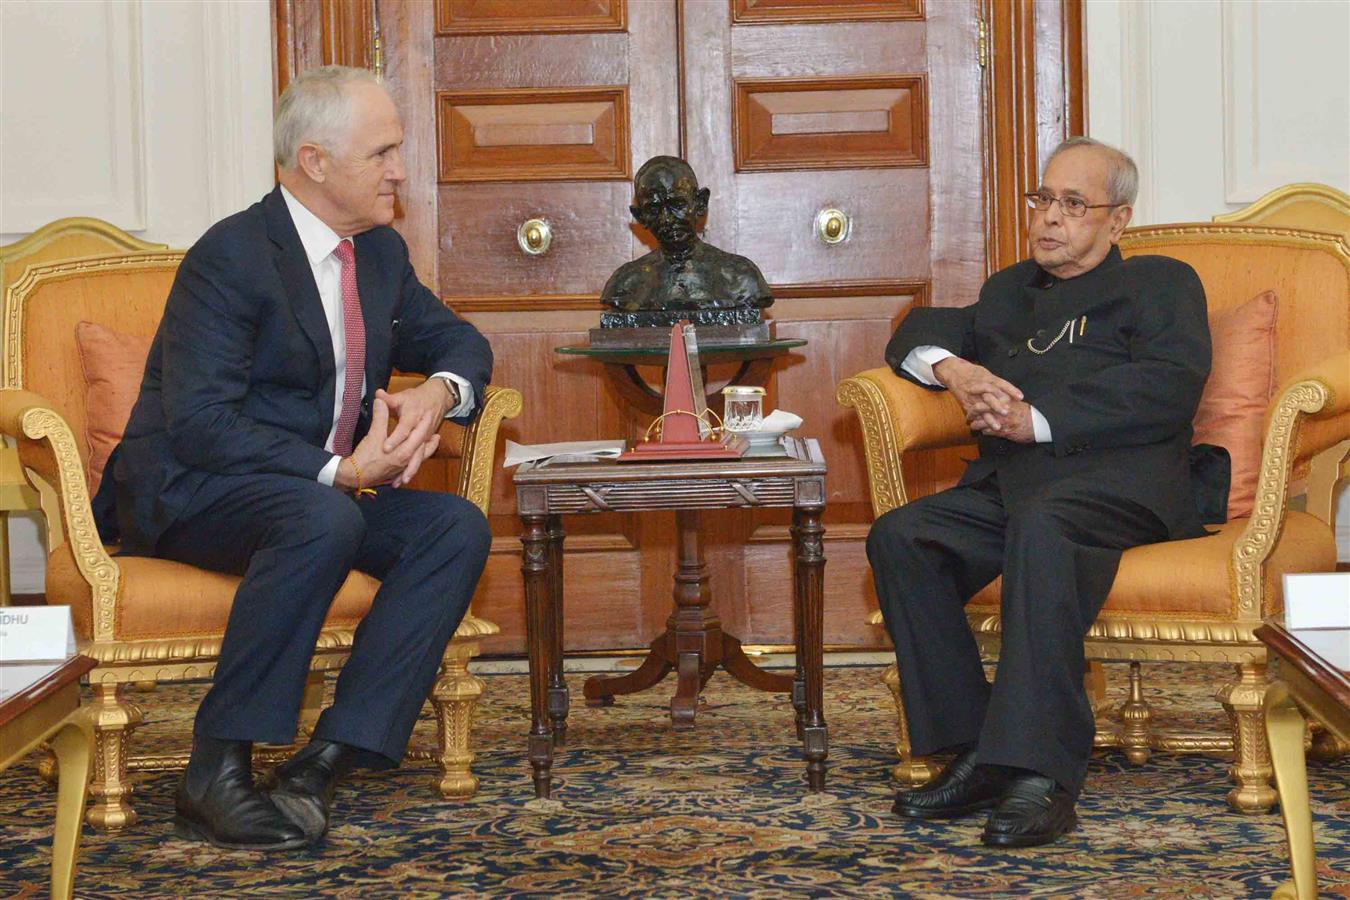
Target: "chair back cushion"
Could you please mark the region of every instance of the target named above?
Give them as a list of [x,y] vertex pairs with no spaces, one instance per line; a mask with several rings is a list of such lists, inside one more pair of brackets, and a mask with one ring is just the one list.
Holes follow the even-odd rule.
[[152,338],[122,333],[92,322],[82,321],[76,325],[76,338],[86,390],[84,447],[86,451],[86,474],[91,494],[97,494],[108,457],[121,440],[137,398]]
[[1228,519],[1249,515],[1253,506],[1262,449],[1264,415],[1276,387],[1274,364],[1277,302],[1274,292],[1265,291],[1238,307],[1215,314],[1209,320],[1213,346],[1212,368],[1194,420],[1194,442],[1218,445],[1228,450],[1231,461],[1231,481],[1227,509]]
[[1278,297],[1280,309],[1276,340],[1276,381],[1281,384],[1300,371],[1350,347],[1350,251],[1343,242],[1329,235],[1257,226],[1200,224],[1148,227],[1128,231],[1119,245],[1123,255],[1159,254],[1185,261],[1197,271],[1205,289],[1210,315],[1238,307],[1263,291],[1273,291]]
[[[1350,246],[1334,235],[1260,226],[1204,223],[1145,227],[1128,231],[1119,244],[1123,255],[1157,254],[1187,262],[1196,270],[1205,288],[1210,316],[1238,307],[1263,291],[1272,291],[1278,296],[1279,314],[1275,337],[1275,380],[1282,387],[1295,375],[1350,347]],[[1308,422],[1304,433],[1336,425],[1332,423]]]
[[[18,326],[6,334],[4,386],[30,390],[44,396],[66,420],[76,436],[88,466],[88,449],[83,439],[88,427],[85,377],[76,334],[79,323],[89,323],[149,342],[155,334],[182,254],[177,252],[151,251],[40,266],[28,269],[6,298],[6,321]],[[140,389],[138,372],[133,391]]]

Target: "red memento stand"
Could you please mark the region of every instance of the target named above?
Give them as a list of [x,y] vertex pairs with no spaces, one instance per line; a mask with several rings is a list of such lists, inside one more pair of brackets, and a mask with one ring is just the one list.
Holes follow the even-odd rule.
[[743,438],[734,435],[724,440],[712,440],[693,329],[689,322],[683,320],[672,328],[665,383],[663,412],[654,424],[658,431],[657,441],[646,440],[617,458],[619,462],[736,459],[743,455],[747,446]]

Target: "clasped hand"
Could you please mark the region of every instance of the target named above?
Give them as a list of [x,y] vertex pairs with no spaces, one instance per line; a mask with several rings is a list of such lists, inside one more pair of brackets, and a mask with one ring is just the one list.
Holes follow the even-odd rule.
[[1030,405],[1024,402],[1022,392],[1016,386],[994,375],[986,368],[957,357],[947,357],[933,366],[934,375],[957,399],[966,415],[967,425],[977,434],[999,437],[1018,443],[1030,443],[1035,440]]
[[[369,433],[354,448],[348,464],[340,464],[335,481],[338,487],[352,489],[358,487],[358,468],[360,488],[389,484],[396,488],[409,483],[424,461],[432,456],[439,445],[440,437],[437,429],[447,413],[457,401],[452,388],[442,379],[429,379],[418,387],[392,394],[382,390],[376,390]],[[391,414],[398,418],[397,424],[391,434],[388,426]]]

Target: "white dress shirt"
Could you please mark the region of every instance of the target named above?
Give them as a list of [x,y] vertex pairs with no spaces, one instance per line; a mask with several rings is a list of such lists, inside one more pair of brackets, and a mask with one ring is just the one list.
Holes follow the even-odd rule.
[[[332,338],[335,367],[335,383],[333,421],[324,448],[332,451],[337,422],[343,406],[346,364],[345,328],[342,311],[341,263],[334,253],[338,244],[351,238],[341,238],[282,186],[281,192],[310,264]],[[456,387],[460,403],[447,414],[447,418],[469,415],[474,407],[474,394],[467,380],[451,372],[437,372],[430,377],[445,378]],[[335,454],[318,474],[317,479],[328,486],[333,484],[341,458]],[[363,376],[361,393],[364,397],[366,385]]]
[[[922,345],[914,348],[906,357],[902,363],[902,369],[924,384],[932,386],[942,386],[940,382],[933,373],[933,366],[944,359],[956,355],[945,349],[932,345]],[[1049,443],[1053,440],[1049,422],[1034,406],[1030,406],[1034,438],[1037,443]]]

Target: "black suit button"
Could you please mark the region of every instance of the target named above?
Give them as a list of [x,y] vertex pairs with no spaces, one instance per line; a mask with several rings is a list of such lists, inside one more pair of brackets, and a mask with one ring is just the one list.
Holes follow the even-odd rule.
[[1017,356],[1020,348],[1013,347],[1008,350],[1007,354],[1010,359]]
[[367,398],[362,400],[361,406],[362,412],[369,414],[371,411],[371,401]]

